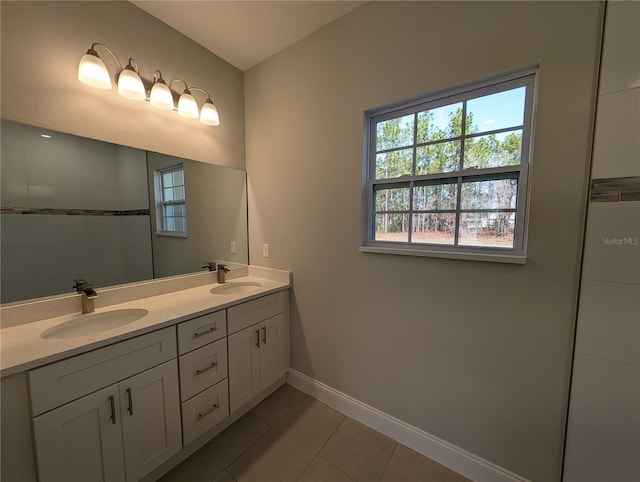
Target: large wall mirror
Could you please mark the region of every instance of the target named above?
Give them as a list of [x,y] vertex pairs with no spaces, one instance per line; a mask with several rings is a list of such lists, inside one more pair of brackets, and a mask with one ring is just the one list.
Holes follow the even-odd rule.
[[239,170],[108,143],[2,120],[1,165],[1,303],[13,302],[71,292],[74,278],[89,279],[97,288],[200,271],[206,261],[226,262],[232,265],[248,265],[246,172]]

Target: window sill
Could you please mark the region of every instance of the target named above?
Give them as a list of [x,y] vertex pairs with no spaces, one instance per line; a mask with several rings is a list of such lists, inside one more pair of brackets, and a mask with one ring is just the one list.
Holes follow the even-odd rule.
[[188,238],[187,233],[171,232],[157,232],[156,235],[159,236],[169,237],[184,238]]
[[414,249],[410,247],[360,246],[360,252],[367,253],[387,254],[424,257],[429,257],[489,262],[516,264],[526,264],[526,255],[519,253],[500,253],[494,252],[486,253],[458,251],[449,251],[434,249],[425,250],[423,249]]

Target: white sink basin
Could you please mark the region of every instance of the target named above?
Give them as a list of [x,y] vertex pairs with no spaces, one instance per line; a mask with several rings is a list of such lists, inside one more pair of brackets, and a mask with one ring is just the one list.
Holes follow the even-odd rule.
[[46,330],[40,334],[40,338],[51,339],[62,339],[69,338],[101,332],[116,328],[136,321],[147,315],[148,311],[144,309],[123,309],[99,313],[81,314],[68,321],[66,321]]
[[210,290],[211,294],[225,295],[248,294],[256,291],[263,285],[259,282],[227,282],[229,283],[222,284],[215,287]]

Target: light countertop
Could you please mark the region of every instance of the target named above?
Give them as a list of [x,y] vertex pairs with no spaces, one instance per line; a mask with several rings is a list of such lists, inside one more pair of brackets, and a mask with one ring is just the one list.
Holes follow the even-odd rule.
[[6,376],[30,369],[169,326],[246,301],[288,288],[292,284],[283,278],[277,280],[260,277],[253,275],[240,277],[229,281],[228,284],[239,282],[259,282],[261,286],[249,294],[212,294],[209,290],[218,285],[213,283],[112,305],[95,309],[96,314],[115,310],[138,309],[148,310],[148,314],[138,320],[122,326],[95,333],[66,338],[42,338],[40,334],[55,326],[78,318],[79,313],[70,314],[4,327],[0,331],[0,376]]

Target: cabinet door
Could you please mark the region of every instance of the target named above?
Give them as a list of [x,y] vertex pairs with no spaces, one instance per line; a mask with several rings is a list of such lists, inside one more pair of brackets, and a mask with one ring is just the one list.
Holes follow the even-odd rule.
[[121,433],[121,421],[118,410],[119,400],[117,385],[112,385],[34,418],[34,432],[40,482],[98,482],[125,481],[125,466]]
[[265,389],[270,385],[283,376],[285,372],[284,333],[284,316],[281,314],[270,318],[260,325],[260,372],[261,390]]
[[230,410],[232,413],[260,393],[260,374],[259,355],[260,331],[257,325],[238,332],[228,337],[229,377],[229,398]]
[[178,388],[177,364],[175,359],[141,373],[119,383],[123,441],[126,460],[126,477],[128,481],[137,481],[179,451],[182,445],[181,440],[180,406]]

